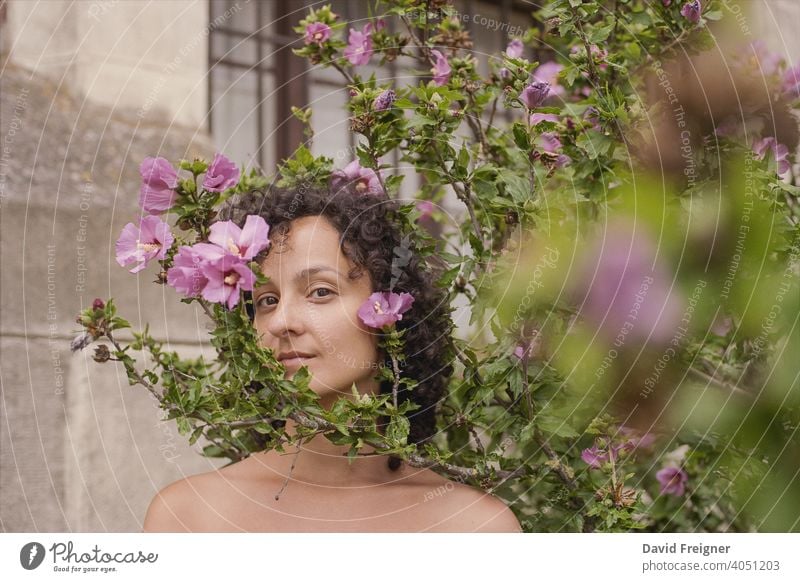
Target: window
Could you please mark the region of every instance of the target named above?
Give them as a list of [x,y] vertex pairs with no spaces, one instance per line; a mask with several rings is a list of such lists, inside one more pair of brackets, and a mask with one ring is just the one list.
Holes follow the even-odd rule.
[[[209,49],[209,129],[217,148],[239,163],[259,167],[268,175],[305,140],[302,126],[291,114],[291,106],[312,107],[311,124],[315,134],[311,149],[315,155],[324,154],[334,159],[337,168],[354,159],[355,137],[349,130],[344,81],[336,70],[311,64],[293,54],[291,49],[302,46],[302,39],[293,29],[312,6],[327,4],[345,21],[361,28],[374,3],[362,0],[333,0],[326,2],[303,0],[266,1],[210,0]],[[483,74],[488,70],[488,55],[497,55],[507,44],[509,30],[525,30],[532,22],[530,12],[534,7],[528,4],[506,0],[496,3],[482,1],[458,0],[454,4],[474,42],[473,50]],[[405,175],[401,197],[411,197],[418,186],[418,178],[412,168],[403,166],[395,152],[391,159],[381,160],[392,165],[393,172]],[[370,64],[359,71],[367,78],[373,71],[380,82],[386,82],[401,73],[395,62],[380,67]]]

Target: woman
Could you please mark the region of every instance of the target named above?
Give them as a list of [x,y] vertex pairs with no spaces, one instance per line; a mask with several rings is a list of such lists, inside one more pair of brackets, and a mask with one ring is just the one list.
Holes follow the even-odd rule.
[[[399,403],[410,398],[421,407],[409,413],[411,443],[425,443],[435,434],[436,406],[454,369],[449,363],[451,322],[447,305],[420,257],[416,255],[396,224],[397,203],[357,187],[333,191],[308,189],[294,191],[275,189],[243,195],[223,209],[221,216],[242,225],[247,214],[261,215],[270,227],[270,246],[256,258],[270,282],[253,290],[251,317],[265,348],[270,348],[286,369],[288,379],[304,364],[312,374],[310,388],[320,395],[321,406],[330,407],[340,397],[351,398],[354,384],[360,394],[391,393],[392,383],[375,379],[379,367],[388,363],[379,347],[377,331],[360,321],[357,310],[373,292],[388,290],[413,294],[413,304],[396,326],[406,330],[404,374],[420,382],[411,392],[399,391]],[[519,522],[502,501],[478,489],[447,480],[429,469],[415,468],[385,455],[359,456],[349,463],[346,446],[336,446],[321,434],[293,450],[259,452],[231,466],[180,480],[163,489],[150,503],[143,531],[374,532],[474,531],[519,532]],[[296,427],[288,420],[286,431],[292,435]]]

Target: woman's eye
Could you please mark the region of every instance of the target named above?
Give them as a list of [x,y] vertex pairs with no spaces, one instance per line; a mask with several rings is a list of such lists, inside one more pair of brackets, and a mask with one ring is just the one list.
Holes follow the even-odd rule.
[[[257,300],[256,305],[257,307],[261,306],[265,307],[276,304],[277,302],[277,298],[273,296],[262,296]],[[275,300],[275,303],[268,303],[268,300]]]
[[317,295],[317,297],[325,297],[332,293],[331,289],[325,288],[318,288],[314,290],[313,289],[312,294],[320,292],[321,291],[326,293],[322,295]]

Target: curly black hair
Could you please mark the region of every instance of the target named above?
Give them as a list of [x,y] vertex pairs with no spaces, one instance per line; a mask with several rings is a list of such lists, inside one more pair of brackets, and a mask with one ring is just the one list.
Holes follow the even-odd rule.
[[[452,321],[444,290],[434,285],[438,273],[415,249],[413,235],[403,235],[397,201],[380,196],[358,192],[351,188],[329,189],[309,186],[286,189],[272,186],[264,190],[253,190],[228,199],[220,210],[220,220],[231,220],[241,227],[249,214],[262,216],[270,227],[270,238],[287,236],[293,220],[308,216],[323,216],[331,222],[340,234],[340,249],[357,266],[347,275],[352,279],[359,278],[365,269],[370,276],[373,292],[387,290],[410,293],[416,298],[411,308],[397,324],[397,329],[405,329],[404,375],[419,382],[411,391],[403,385],[398,393],[398,404],[409,399],[421,407],[408,413],[410,427],[409,442],[419,445],[431,440],[436,431],[437,406],[443,399],[447,383],[453,372]],[[400,467],[401,459],[390,455],[388,465],[393,471]],[[392,393],[392,383],[383,380],[380,385],[381,394]],[[260,265],[271,249],[271,245],[254,258]],[[247,301],[251,322],[254,318],[253,305]],[[387,357],[383,364],[392,368],[392,360]],[[387,420],[384,416],[380,421],[384,426]]]

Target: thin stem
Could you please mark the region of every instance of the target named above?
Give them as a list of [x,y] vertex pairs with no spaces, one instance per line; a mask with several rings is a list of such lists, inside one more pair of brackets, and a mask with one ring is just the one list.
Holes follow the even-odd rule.
[[215,317],[213,313],[203,299],[198,299],[198,301],[197,301],[211,320],[216,323],[216,321]]
[[[525,476],[531,467],[530,465],[524,465],[511,470],[494,470],[494,478],[488,473],[483,473],[473,468],[463,467],[442,461],[430,459],[416,453],[408,455],[407,461],[409,465],[420,468],[436,468],[445,473],[464,480],[469,479],[485,479],[491,481],[498,479],[503,480],[513,479]],[[305,413],[293,412],[289,416],[299,424],[316,430],[335,431],[337,427],[323,419],[311,419]],[[389,450],[389,446],[380,442],[370,442],[371,445],[380,451]]]
[[489,119],[487,122],[487,126],[488,128],[492,128],[494,116],[495,116],[497,109],[497,104],[500,96],[496,96],[493,100]]
[[573,490],[577,489],[577,484],[574,479],[565,468],[559,456],[552,448],[543,436],[536,430],[536,436],[537,444],[539,444],[547,456],[552,462],[553,469],[559,477],[569,488]]
[[450,184],[454,189],[458,198],[466,205],[476,236],[483,246],[483,239],[482,230],[472,207],[471,194],[468,184],[464,183],[463,187],[459,186],[457,181],[452,178],[447,167],[446,162],[434,142],[431,142],[433,151],[436,155],[442,169]]
[[409,34],[417,47],[421,50],[425,58],[431,65],[435,65],[435,60],[430,49],[425,42],[422,41],[417,35],[408,19],[404,14],[400,17],[407,29]]
[[749,392],[731,384],[718,380],[707,374],[690,366],[687,372],[700,380],[708,383],[724,390],[752,398],[753,395]]
[[599,76],[595,67],[590,45],[584,32],[580,19],[576,17],[576,22],[578,26],[578,30],[580,31],[580,38],[585,49],[587,57],[590,77],[596,88],[599,83]]
[[[532,196],[535,191],[535,174],[534,163],[531,157],[531,152],[529,152],[527,156],[526,155],[529,167],[529,185]],[[532,137],[531,134],[531,126],[530,119],[532,114],[530,110],[527,110],[525,117],[526,132],[527,132],[529,143]]]
[[355,79],[335,60],[331,60],[330,62],[333,67],[341,74],[342,74],[350,85],[355,84]]
[[[138,383],[146,387],[156,399],[160,400],[160,396],[155,387],[147,380],[131,365],[124,361],[122,362],[127,371],[135,377]],[[115,349],[119,352],[123,351],[121,346],[113,336],[111,331],[109,329],[105,334],[109,341],[114,345]]]
[[528,416],[528,420],[533,420],[534,412],[534,408],[529,388],[528,369],[528,361],[527,346],[526,349],[526,353],[523,354],[522,363],[522,381],[523,393],[525,394]]
[[394,378],[393,382],[392,391],[393,407],[394,405],[395,411],[398,407],[398,393],[400,381],[400,374],[399,365],[397,357],[394,353],[389,353],[392,361]]
[[486,455],[485,450],[483,444],[478,435],[473,425],[469,425],[468,429],[474,440],[477,448],[482,457]]
[[381,172],[378,158],[373,148],[372,144],[371,135],[367,138],[370,146],[370,155],[372,159],[374,166],[374,170],[381,186],[381,189],[387,197],[389,194],[385,184],[384,179]]
[[296,452],[289,471],[280,489],[273,498],[277,501],[284,490],[288,484],[289,480],[294,469],[301,450],[302,443],[300,443]]
[[[470,126],[475,136],[479,141],[481,145],[481,150],[484,155],[484,157],[489,155],[489,148],[485,133],[484,132],[480,118],[478,115],[471,116],[465,113],[465,118]],[[469,105],[474,108],[476,104],[474,100],[474,96],[471,92],[467,92]]]

